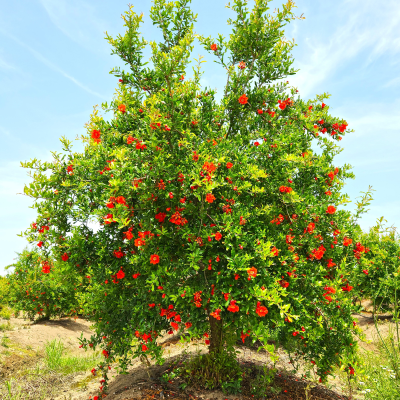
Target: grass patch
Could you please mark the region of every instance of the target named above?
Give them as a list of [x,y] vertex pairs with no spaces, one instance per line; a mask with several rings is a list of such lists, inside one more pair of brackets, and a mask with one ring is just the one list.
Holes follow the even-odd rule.
[[0,323],[0,331],[8,331],[13,329],[11,324],[8,320],[6,323]]
[[11,317],[14,313],[13,309],[7,306],[3,306],[1,310],[0,311],[0,318],[7,320],[10,320]]
[[99,354],[98,352],[88,357],[80,357],[68,355],[66,353],[66,349],[61,341],[54,340],[47,343],[45,349],[45,364],[48,370],[59,373],[65,374],[69,374],[88,370],[96,365],[100,358]]
[[71,355],[61,341],[54,340],[46,343],[44,351],[35,353],[35,358],[40,360],[32,367],[24,369],[18,367],[18,372],[13,371],[0,386],[0,399],[11,400],[45,400],[53,397],[57,395],[62,391],[71,389],[71,382],[76,375],[83,372],[89,372],[92,368],[96,366],[101,359],[100,352],[93,353],[91,356],[77,356]]

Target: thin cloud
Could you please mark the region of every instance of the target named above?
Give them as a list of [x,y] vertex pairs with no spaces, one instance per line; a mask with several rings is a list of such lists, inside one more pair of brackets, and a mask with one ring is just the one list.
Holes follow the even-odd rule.
[[10,70],[15,70],[16,68],[14,66],[7,62],[1,57],[0,58],[0,67],[1,69]]
[[104,50],[108,49],[104,40],[99,40],[104,38],[104,29],[107,25],[106,21],[102,20],[95,15],[96,7],[81,0],[39,0],[54,25],[69,38],[80,45],[91,51],[100,47]]
[[391,80],[384,85],[383,88],[392,87],[396,86],[400,84],[400,77],[398,77],[396,78]]
[[[331,9],[333,19],[338,22],[336,29],[327,33],[331,39],[313,31],[301,33],[310,36],[299,41],[305,41],[308,47],[308,51],[302,51],[296,60],[295,67],[300,69],[296,76],[291,78],[291,82],[300,89],[303,95],[310,95],[324,81],[332,78],[338,69],[343,67],[359,56],[362,51],[368,50],[369,55],[363,65],[358,65],[359,72],[384,54],[395,54],[400,52],[400,7],[398,2],[390,1],[383,3],[377,8],[375,1],[364,1],[361,8],[359,0],[349,0],[341,2],[339,15],[334,15],[334,11],[338,9],[337,4]],[[303,25],[299,24],[299,32]]]
[[37,51],[14,36],[7,32],[1,30],[0,32],[6,36],[7,36],[13,40],[21,46],[25,48],[38,60],[47,66],[51,69],[59,73],[63,76],[71,81],[76,85],[87,92],[100,98],[105,100],[105,96],[102,95],[92,90],[83,84],[75,78],[69,74],[53,63]]
[[5,135],[10,136],[10,132],[5,128],[1,126],[0,127],[0,133],[4,134]]

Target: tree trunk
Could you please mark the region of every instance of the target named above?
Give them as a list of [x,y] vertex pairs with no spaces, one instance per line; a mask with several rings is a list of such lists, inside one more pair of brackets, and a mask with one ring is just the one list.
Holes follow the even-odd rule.
[[209,353],[214,353],[214,354],[222,352],[224,343],[223,332],[223,322],[222,320],[218,320],[211,316],[210,315],[209,319],[211,331]]

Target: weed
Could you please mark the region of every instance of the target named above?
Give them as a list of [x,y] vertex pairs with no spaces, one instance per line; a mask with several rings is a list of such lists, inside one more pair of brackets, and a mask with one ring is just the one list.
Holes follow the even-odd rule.
[[261,397],[265,397],[269,393],[277,391],[273,386],[275,375],[277,370],[275,368],[269,369],[265,366],[262,368],[263,374],[260,369],[255,379],[250,382],[250,390],[251,394],[257,396]]
[[1,340],[1,345],[4,347],[8,348],[10,343],[10,340],[7,336],[3,336]]
[[4,306],[0,311],[0,318],[7,320],[10,320],[11,317],[14,312],[10,307],[6,306]]
[[99,359],[99,353],[95,353],[95,354],[89,357],[80,357],[68,355],[65,354],[66,350],[62,342],[55,339],[52,341],[46,343],[45,350],[45,364],[48,369],[52,371],[64,374],[68,374],[76,372],[85,371],[91,368],[96,364]]
[[22,388],[21,386],[17,384],[15,380],[11,379],[10,381],[5,381],[4,384],[6,388],[6,393],[7,395],[6,400],[19,400],[24,398],[25,396],[23,395]]
[[195,357],[185,362],[185,363],[182,369],[182,377],[189,386],[191,384],[209,389],[221,388],[226,393],[237,393],[241,391],[242,373],[234,352],[225,351],[227,352],[217,353],[199,354]]
[[6,323],[1,323],[0,326],[0,331],[7,331],[12,330],[12,326],[8,320]]
[[61,363],[61,359],[65,348],[62,342],[55,339],[51,341],[46,343],[45,350],[46,355],[45,356],[45,362],[47,366],[50,370],[56,370],[60,369]]

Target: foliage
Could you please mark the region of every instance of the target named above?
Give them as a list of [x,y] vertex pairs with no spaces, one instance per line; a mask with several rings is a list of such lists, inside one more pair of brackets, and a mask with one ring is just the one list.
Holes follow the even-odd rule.
[[0,318],[8,320],[10,320],[10,319],[14,312],[9,306],[3,306],[1,310],[0,311]]
[[[394,400],[399,398],[400,394],[400,382],[396,375],[395,371],[392,367],[392,363],[388,362],[387,354],[383,345],[380,345],[378,353],[370,352],[365,352],[362,356],[362,369],[357,381],[357,388],[365,397],[365,399],[375,400],[382,399]],[[387,341],[387,345],[391,344]]]
[[[249,335],[265,344],[272,331],[291,352],[291,360],[302,356],[324,381],[335,364],[351,368],[355,346],[353,339],[352,307],[348,286],[343,290],[343,279],[348,279],[348,266],[357,263],[355,240],[358,216],[365,210],[367,200],[360,201],[356,216],[342,208],[350,201],[342,191],[345,180],[354,177],[348,165],[337,167],[333,159],[341,150],[337,143],[350,131],[346,121],[330,115],[325,94],[304,102],[284,78],[297,72],[291,68],[293,43],[284,38],[284,26],[294,18],[294,3],[290,0],[272,16],[268,14],[268,0],[256,0],[252,12],[247,9],[245,0],[235,0],[230,7],[237,19],[227,21],[233,27],[230,37],[208,38],[192,33],[196,19],[185,0],[168,3],[163,0],[155,0],[149,16],[163,32],[164,43],[147,42],[138,32],[143,16],[135,14],[132,7],[122,16],[127,28],[125,35],[107,39],[129,68],[129,72],[115,68],[110,72],[120,79],[115,99],[109,104],[102,104],[103,111],[115,114],[109,122],[95,108],[83,137],[84,153],[73,152],[71,142],[62,137],[63,153],[55,153],[53,162],[32,161],[23,163],[23,167],[35,169],[33,180],[23,191],[35,200],[38,218],[24,233],[30,243],[37,243],[43,260],[53,258],[57,266],[69,265],[89,280],[85,297],[87,315],[94,321],[96,332],[89,340],[82,339],[82,346],[103,349],[104,361],[99,367],[104,373],[102,390],[107,388],[107,366],[118,357],[124,371],[135,357],[152,357],[162,364],[162,350],[156,339],[161,332],[186,329],[191,336],[210,335],[206,342],[215,358],[224,357],[223,349],[230,335],[243,339]],[[215,90],[200,87],[201,57],[189,80],[186,76],[195,37],[228,74],[222,101],[217,102]],[[151,66],[143,60],[143,50],[149,44],[152,51]],[[213,379],[217,373],[218,364],[213,363]],[[204,356],[204,362],[211,363],[211,356]]]
[[[376,225],[371,228],[369,232],[361,234],[359,238],[360,241],[366,249],[364,257],[360,258],[351,272],[351,281],[354,286],[354,294],[361,298],[368,298],[372,300],[374,304],[374,311],[385,309],[398,302],[400,294],[400,284],[399,280],[400,266],[400,240],[395,228],[387,228],[383,217],[378,220]],[[355,252],[361,245],[356,244]]]
[[242,372],[237,362],[236,355],[237,352],[234,347],[235,335],[230,331],[226,336],[226,344],[223,352],[212,352],[205,354],[200,354],[186,361],[181,369],[181,377],[188,385],[212,389],[221,388],[226,393],[240,393],[243,376],[242,378]]
[[250,388],[251,394],[260,397],[264,397],[271,392],[277,393],[279,390],[273,386],[275,375],[277,370],[274,368],[269,369],[265,366],[263,366],[262,371],[259,372],[254,380],[250,384]]
[[4,307],[3,306],[8,304],[9,288],[9,283],[7,277],[1,277],[0,275],[0,307]]
[[81,293],[83,289],[82,278],[73,270],[71,265],[61,262],[55,262],[48,258],[43,257],[38,251],[31,251],[26,250],[18,254],[17,261],[8,267],[14,267],[14,271],[8,275],[9,283],[9,290],[10,302],[17,313],[22,310],[29,319],[33,320],[37,317],[45,319],[52,317],[68,315],[75,315],[80,311],[77,293]]
[[89,368],[94,367],[99,360],[99,354],[88,357],[83,357],[73,356],[66,354],[66,350],[61,340],[57,341],[55,338],[54,340],[47,342],[45,348],[45,364],[47,369],[55,372],[59,372],[65,374],[69,374],[82,371],[85,371]]

